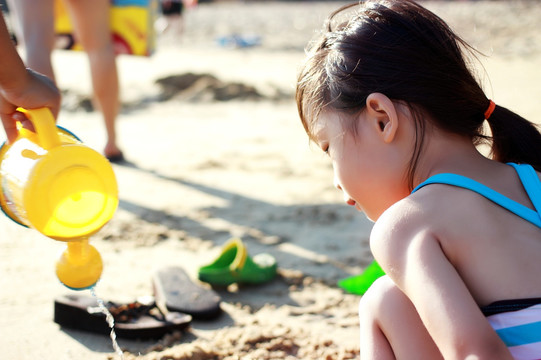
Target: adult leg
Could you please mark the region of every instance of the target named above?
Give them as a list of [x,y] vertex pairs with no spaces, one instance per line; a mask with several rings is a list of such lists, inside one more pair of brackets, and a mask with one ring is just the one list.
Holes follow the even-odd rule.
[[117,144],[116,127],[115,123],[119,108],[119,82],[116,61],[110,28],[110,0],[66,0],[76,34],[89,59],[95,101],[97,106],[102,113],[107,134],[107,140],[104,151],[104,155],[110,158],[119,155],[121,151]]
[[54,81],[54,73],[51,60],[51,56],[54,46],[54,4],[53,0],[13,0],[9,2],[10,11],[15,15],[17,22],[16,27],[18,40],[24,45],[25,51],[25,62],[26,66],[36,71],[45,75]]
[[361,299],[359,308],[361,343],[361,360],[367,360],[372,359],[376,360],[398,359],[402,360],[435,359],[443,359],[438,349],[425,328],[412,303],[388,277],[384,276],[375,282]]

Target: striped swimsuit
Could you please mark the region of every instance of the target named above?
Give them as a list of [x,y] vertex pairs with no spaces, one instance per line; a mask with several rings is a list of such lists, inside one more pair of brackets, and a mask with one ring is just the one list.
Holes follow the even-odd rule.
[[[496,302],[481,308],[488,321],[509,349],[515,359],[526,360],[541,360],[541,298],[529,299],[507,300]],[[463,176],[454,174],[436,174],[415,188],[413,192],[426,185],[437,183],[462,187],[476,192],[508,210],[541,228],[541,183],[535,171],[530,165],[509,163],[516,171],[532,203],[537,211],[532,210],[473,180]]]

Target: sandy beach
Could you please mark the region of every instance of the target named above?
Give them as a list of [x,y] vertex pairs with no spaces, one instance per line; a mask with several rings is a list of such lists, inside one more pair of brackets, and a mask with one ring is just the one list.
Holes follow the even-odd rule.
[[[279,276],[271,282],[257,286],[234,286],[217,290],[222,300],[223,315],[212,321],[193,321],[190,330],[155,341],[118,340],[126,360],[246,359],[359,359],[357,306],[360,296],[348,294],[336,286],[337,280],[360,272],[373,260],[367,243],[372,225],[362,214],[344,204],[340,192],[333,187],[331,164],[321,151],[310,145],[300,123],[293,98],[297,69],[304,56],[303,48],[321,26],[325,17],[343,2],[231,2],[203,3],[185,13],[185,31],[181,38],[169,33],[159,36],[156,51],[151,57],[118,57],[123,105],[118,120],[119,138],[129,163],[113,166],[119,186],[120,205],[113,219],[90,241],[103,255],[104,271],[95,291],[104,300],[129,301],[152,293],[151,277],[157,270],[170,265],[183,267],[196,283],[198,268],[214,259],[230,237],[241,237],[252,255],[268,252],[278,260]],[[0,227],[0,360],[67,359],[87,360],[116,359],[109,337],[59,327],[53,320],[53,299],[70,292],[55,277],[54,263],[66,244],[48,239],[1,216]],[[478,68],[489,97],[533,121],[541,124],[541,35],[538,22],[541,17],[541,1],[461,2],[424,2],[484,55]],[[58,123],[78,135],[87,145],[101,152],[106,138],[99,112],[89,111],[90,78],[84,53],[56,51],[53,58],[64,100]],[[258,41],[255,46],[240,48],[219,44],[231,34]]]

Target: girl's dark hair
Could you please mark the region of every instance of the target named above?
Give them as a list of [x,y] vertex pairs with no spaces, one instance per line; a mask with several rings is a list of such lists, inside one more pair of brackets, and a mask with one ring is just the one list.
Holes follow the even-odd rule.
[[[356,114],[364,109],[368,95],[376,92],[383,93],[392,100],[406,103],[413,112],[416,123],[415,149],[410,162],[408,177],[409,185],[413,186],[415,171],[423,145],[425,126],[421,113],[426,112],[438,127],[448,132],[470,137],[475,144],[492,139],[492,158],[502,162],[528,163],[541,171],[541,134],[533,124],[506,108],[497,105],[488,121],[492,133],[491,137],[483,133],[484,113],[489,105],[489,100],[474,77],[466,54],[475,57],[474,51],[467,43],[454,33],[444,21],[431,12],[411,0],[370,0],[344,6],[331,14],[320,37],[309,45],[306,60],[299,72],[296,93],[296,99],[300,117],[308,135],[313,138],[312,125],[323,109],[330,109],[347,114]],[[335,26],[336,18],[354,9],[358,10],[345,21]]]

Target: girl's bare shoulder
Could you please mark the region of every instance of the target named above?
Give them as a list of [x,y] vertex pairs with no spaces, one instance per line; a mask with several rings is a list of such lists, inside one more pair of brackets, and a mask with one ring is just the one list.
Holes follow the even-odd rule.
[[411,195],[397,202],[390,207],[378,218],[373,227],[370,238],[370,244],[372,251],[376,257],[381,256],[387,256],[395,252],[399,253],[407,248],[410,240],[420,233],[433,231],[430,229],[437,217],[428,210],[432,207],[430,200],[426,198]]
[[374,253],[387,253],[396,249],[405,250],[413,239],[421,237],[439,242],[444,246],[448,239],[461,239],[466,240],[479,235],[480,229],[490,228],[492,223],[498,222],[497,217],[491,217],[495,206],[479,195],[467,190],[446,185],[434,184],[424,188],[420,191],[405,198],[396,203],[385,211],[376,222],[371,233],[370,244]]

